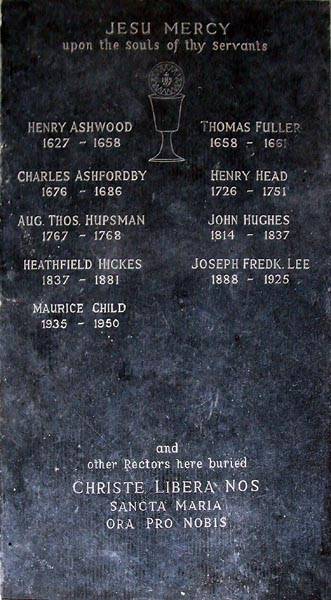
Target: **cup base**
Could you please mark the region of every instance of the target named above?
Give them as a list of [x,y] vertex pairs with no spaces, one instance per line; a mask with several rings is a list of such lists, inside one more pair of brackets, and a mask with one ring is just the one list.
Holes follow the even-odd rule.
[[186,160],[185,159],[179,156],[167,157],[162,157],[158,155],[157,155],[154,157],[149,159],[149,162],[160,163],[170,162],[173,163],[179,162],[183,162]]
[[149,162],[160,163],[164,163],[168,162],[172,163],[177,162],[183,162],[186,160],[175,153],[173,146],[172,137],[173,131],[160,131],[161,135],[161,145],[159,150],[157,154],[149,160]]

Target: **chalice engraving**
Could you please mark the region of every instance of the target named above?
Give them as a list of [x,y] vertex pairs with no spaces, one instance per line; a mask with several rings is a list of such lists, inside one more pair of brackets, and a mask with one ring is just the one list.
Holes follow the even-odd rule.
[[183,88],[185,80],[182,69],[174,63],[170,62],[161,62],[154,66],[149,75],[149,85],[152,93],[149,95],[153,116],[155,130],[161,134],[161,145],[159,151],[153,158],[149,159],[150,162],[183,162],[185,159],[176,154],[174,150],[172,137],[174,132],[179,130],[182,106],[183,101],[185,97],[181,92]]

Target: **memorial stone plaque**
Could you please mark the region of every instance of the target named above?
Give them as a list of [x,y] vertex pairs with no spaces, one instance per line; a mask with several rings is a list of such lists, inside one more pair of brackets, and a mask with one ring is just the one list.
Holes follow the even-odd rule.
[[328,383],[329,129],[329,5],[328,1],[254,0],[2,0],[2,227],[3,507],[2,600],[330,600],[330,521],[328,477]]

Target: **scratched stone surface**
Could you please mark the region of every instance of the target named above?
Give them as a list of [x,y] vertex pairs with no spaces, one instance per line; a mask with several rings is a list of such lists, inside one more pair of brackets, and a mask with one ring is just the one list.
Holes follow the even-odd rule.
[[[330,552],[326,494],[327,465],[326,326],[327,186],[328,2],[190,1],[138,1],[3,1],[3,227],[4,298],[2,328],[4,380],[4,424],[3,597],[7,599],[70,600],[328,600],[327,572]],[[110,497],[74,496],[71,486],[76,479],[144,479],[147,489],[156,478],[184,478],[183,472],[88,473],[86,464],[90,459],[156,458],[156,443],[179,443],[179,458],[199,459],[247,456],[250,468],[240,476],[261,480],[260,493],[218,495],[230,522],[226,529],[145,530],[141,513],[135,531],[111,531],[105,527]],[[48,252],[35,231],[16,227],[19,214],[53,214],[100,213],[145,213],[147,225],[124,236],[117,246],[74,238],[60,250],[62,257],[141,257],[144,271],[131,272],[117,291],[95,288],[91,280],[83,290],[77,281],[66,290],[41,289],[39,275],[22,271],[23,258],[45,257]],[[210,244],[206,222],[212,212],[260,213],[266,210],[261,198],[227,199],[209,198],[209,170],[216,166],[227,169],[288,169],[292,194],[280,210],[278,199],[268,201],[268,212],[291,214],[291,235],[284,245],[266,245],[261,238],[239,235],[231,246]],[[263,40],[271,47],[267,53],[205,51],[197,56],[179,50],[175,57],[167,51],[66,53],[61,50],[63,40],[100,40],[110,20],[152,20],[156,33],[164,21],[231,22],[232,41]],[[148,169],[147,184],[131,186],[116,205],[103,198],[82,202],[72,190],[68,200],[41,199],[36,187],[19,185],[16,171],[34,169],[88,169]],[[298,273],[291,284],[280,289],[261,285],[212,289],[205,273],[190,269],[195,256],[229,256],[309,257],[313,266],[308,275]],[[174,136],[175,150],[187,160],[181,164],[154,165],[147,160],[158,150],[159,137],[153,127],[147,75],[158,61],[175,60],[186,74],[180,131]],[[210,153],[198,123],[202,121],[299,121],[304,133],[283,152],[269,154],[261,149]],[[26,136],[27,121],[131,120],[135,131],[115,155],[88,146],[43,152],[38,136]],[[89,326],[63,333],[43,331],[31,311],[32,303],[65,301],[124,301],[130,307],[119,333],[108,337]],[[185,473],[186,479],[207,479],[193,469]],[[226,474],[216,470],[211,478],[221,483]]]

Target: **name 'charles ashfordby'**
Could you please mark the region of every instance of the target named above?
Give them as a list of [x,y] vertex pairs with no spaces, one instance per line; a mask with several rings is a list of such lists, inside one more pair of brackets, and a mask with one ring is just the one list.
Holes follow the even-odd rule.
[[17,180],[21,183],[49,182],[67,182],[72,180],[76,182],[140,182],[144,181],[148,170],[130,170],[126,169],[104,170],[91,170],[93,169],[83,170],[79,169],[75,172],[71,173],[71,171],[31,170],[20,170],[17,174]]

